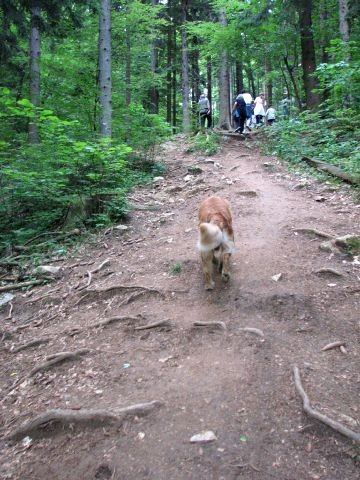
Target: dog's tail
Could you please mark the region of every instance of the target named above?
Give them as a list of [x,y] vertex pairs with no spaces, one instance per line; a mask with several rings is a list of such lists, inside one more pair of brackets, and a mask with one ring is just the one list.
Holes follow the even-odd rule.
[[221,230],[217,225],[210,223],[201,223],[199,226],[199,230],[200,236],[199,234],[198,248],[200,252],[208,252],[220,246],[223,241],[223,234]]

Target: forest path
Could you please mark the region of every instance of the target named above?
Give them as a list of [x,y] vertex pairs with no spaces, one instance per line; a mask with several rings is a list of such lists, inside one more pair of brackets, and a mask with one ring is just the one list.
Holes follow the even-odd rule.
[[[1,478],[35,480],[45,479],[204,480],[262,479],[293,480],[311,479],[356,480],[359,473],[359,450],[349,440],[306,416],[294,387],[292,367],[299,366],[303,383],[313,406],[359,432],[359,296],[358,292],[359,266],[349,258],[318,250],[323,239],[295,232],[294,228],[309,227],[335,234],[359,233],[359,208],[351,202],[345,187],[338,189],[311,181],[303,182],[286,172],[277,160],[260,155],[253,139],[227,141],[219,153],[210,158],[188,152],[184,137],[165,144],[161,156],[168,169],[164,179],[134,191],[130,197],[134,207],[127,231],[114,228],[93,245],[83,247],[64,267],[64,277],[53,286],[36,289],[30,298],[18,294],[14,305],[15,326],[29,323],[29,327],[4,339],[6,348],[1,351],[1,383],[6,392],[15,378],[25,378],[2,402],[2,418],[6,434],[27,419],[52,408],[80,410],[99,408],[115,411],[124,406],[157,400],[163,405],[147,416],[125,420],[120,428],[110,426],[94,429],[79,427],[55,432],[54,428],[39,429],[50,437],[15,443],[0,440],[1,456],[5,459],[0,470]],[[215,193],[229,200],[233,209],[236,251],[232,259],[232,280],[226,285],[217,276],[215,291],[205,292],[197,250],[197,210],[202,198]],[[90,349],[76,361],[70,360],[25,379],[27,373],[52,353]],[[212,429],[218,440],[204,444],[189,443],[191,436]],[[87,272],[109,258],[111,263],[91,277],[90,287],[80,292],[76,285],[87,285]],[[48,342],[13,354],[7,350],[40,337]],[[335,340],[345,340],[347,355],[337,349],[321,352],[323,346]],[[196,321],[223,321],[227,330],[208,327],[193,327]],[[94,323],[119,315],[131,317],[97,329]],[[160,292],[135,289],[135,293],[123,289],[103,290],[119,285],[155,288]],[[169,324],[141,331],[134,327],[168,319]],[[314,273],[322,268],[332,268],[342,273],[342,277]],[[265,338],[242,330],[248,327],[261,329]],[[33,303],[28,302],[57,287],[58,291]],[[5,326],[14,326],[10,320],[4,320],[8,312],[1,313]],[[282,273],[277,282],[271,277]]]

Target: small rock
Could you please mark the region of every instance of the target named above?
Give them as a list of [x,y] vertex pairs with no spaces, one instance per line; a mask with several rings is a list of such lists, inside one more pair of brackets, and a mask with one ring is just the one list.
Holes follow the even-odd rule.
[[160,176],[155,177],[153,179],[153,183],[163,182],[165,180],[164,177]]
[[227,178],[226,181],[227,185],[232,185],[233,183],[233,181]]
[[115,227],[114,225],[114,230],[116,230],[124,232],[128,230],[129,230],[130,227],[125,225],[116,225]]
[[320,202],[321,202],[321,203],[326,201],[326,197],[324,197],[320,195],[316,196],[314,198],[315,201]]
[[196,166],[191,166],[187,168],[189,169],[188,170],[189,174],[196,175],[201,174],[203,171],[200,167]]
[[145,433],[143,432],[139,432],[137,436],[137,437],[139,440],[143,440],[145,437]]
[[36,268],[34,273],[37,275],[41,276],[43,275],[47,276],[50,275],[55,276],[59,276],[61,272],[61,267],[57,266],[45,265],[41,265]]
[[33,441],[31,437],[27,436],[25,437],[24,437],[22,441],[22,445],[26,448],[29,448],[31,445]]
[[187,228],[186,230],[185,228],[185,233],[188,233],[192,231],[192,228]]
[[173,356],[171,355],[167,357],[160,358],[157,360],[161,363],[165,363],[169,360],[173,358]]
[[187,183],[193,180],[194,179],[193,175],[187,175],[182,179]]
[[215,160],[213,159],[208,158],[203,160],[205,162],[203,163],[211,164],[215,164]]
[[278,282],[282,277],[283,276],[282,273],[281,273],[274,275],[271,277],[273,281],[274,280],[276,282]]
[[0,296],[0,307],[7,304],[8,303],[12,301],[15,297],[16,296],[10,293],[5,293],[1,295]]
[[211,442],[217,440],[217,438],[213,431],[205,431],[201,432],[192,436],[190,440],[191,443],[202,443]]
[[179,186],[181,185],[177,185],[175,186],[170,186],[164,189],[165,192],[168,193],[174,193],[179,192],[183,190],[183,187]]

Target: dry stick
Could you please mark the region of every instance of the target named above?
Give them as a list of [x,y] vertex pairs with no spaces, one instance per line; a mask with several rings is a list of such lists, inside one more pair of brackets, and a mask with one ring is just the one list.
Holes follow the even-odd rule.
[[311,228],[297,228],[293,230],[295,231],[293,232],[304,233],[311,233],[320,237],[330,239],[334,239],[335,237],[336,236]]
[[297,391],[301,397],[303,401],[303,408],[306,413],[311,417],[316,419],[324,423],[329,426],[336,431],[353,440],[360,443],[360,433],[355,432],[338,422],[320,413],[312,408],[308,397],[302,386],[299,370],[297,366],[294,366],[293,369],[295,385]]
[[260,329],[249,327],[244,327],[239,329],[245,332],[252,333],[261,337],[264,338],[264,333]]
[[156,322],[141,326],[135,327],[135,330],[144,330],[158,327],[163,326],[169,326],[172,324],[167,320],[164,320]]
[[33,438],[40,438],[45,431],[46,425],[55,422],[63,426],[72,424],[83,425],[95,424],[102,426],[114,423],[119,425],[128,417],[140,417],[145,416],[164,404],[159,401],[151,401],[151,402],[133,405],[119,409],[113,412],[108,410],[102,409],[97,410],[93,409],[77,411],[66,409],[60,409],[50,410],[36,417],[32,420],[26,422],[9,435],[8,439],[16,440],[20,440],[26,436],[30,436]]
[[52,367],[52,366],[67,360],[77,360],[80,356],[85,354],[89,352],[87,348],[73,352],[62,352],[55,354],[51,355],[47,357],[47,361],[33,368],[28,375],[29,378],[33,376],[40,371],[47,370]]
[[5,292],[10,291],[16,289],[22,289],[20,288],[36,285],[43,284],[44,282],[44,280],[31,280],[33,281],[21,282],[17,283],[0,287],[0,292]]
[[343,354],[347,354],[347,351],[343,345],[342,344],[339,348],[340,350]]
[[43,338],[35,339],[25,344],[19,346],[11,350],[10,349],[11,353],[17,353],[26,349],[46,343],[50,341],[50,339],[45,337]]
[[226,330],[227,328],[225,323],[221,321],[208,321],[204,322],[200,321],[198,321],[193,323],[193,325],[196,327],[217,327]]
[[325,351],[345,345],[345,342],[343,341],[336,341],[331,343],[330,343],[325,346],[321,349],[321,351]]

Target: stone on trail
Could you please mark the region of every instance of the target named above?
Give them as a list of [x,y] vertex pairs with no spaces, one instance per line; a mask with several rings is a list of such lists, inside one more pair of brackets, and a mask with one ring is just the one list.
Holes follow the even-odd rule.
[[282,276],[282,273],[280,273],[275,275],[274,275],[271,277],[273,281],[274,280],[275,282],[279,282],[277,281],[281,280]]
[[52,276],[56,277],[60,275],[61,271],[61,267],[48,265],[41,265],[36,268],[34,273],[39,276],[44,276],[42,275],[48,276]]
[[153,179],[153,183],[161,182],[165,180],[164,177],[160,176],[155,177]]
[[12,301],[15,297],[16,296],[10,293],[5,293],[1,295],[0,296],[0,307],[1,307],[7,304]]
[[204,443],[211,442],[217,440],[217,438],[213,431],[205,431],[201,432],[192,436],[190,440],[191,443]]

